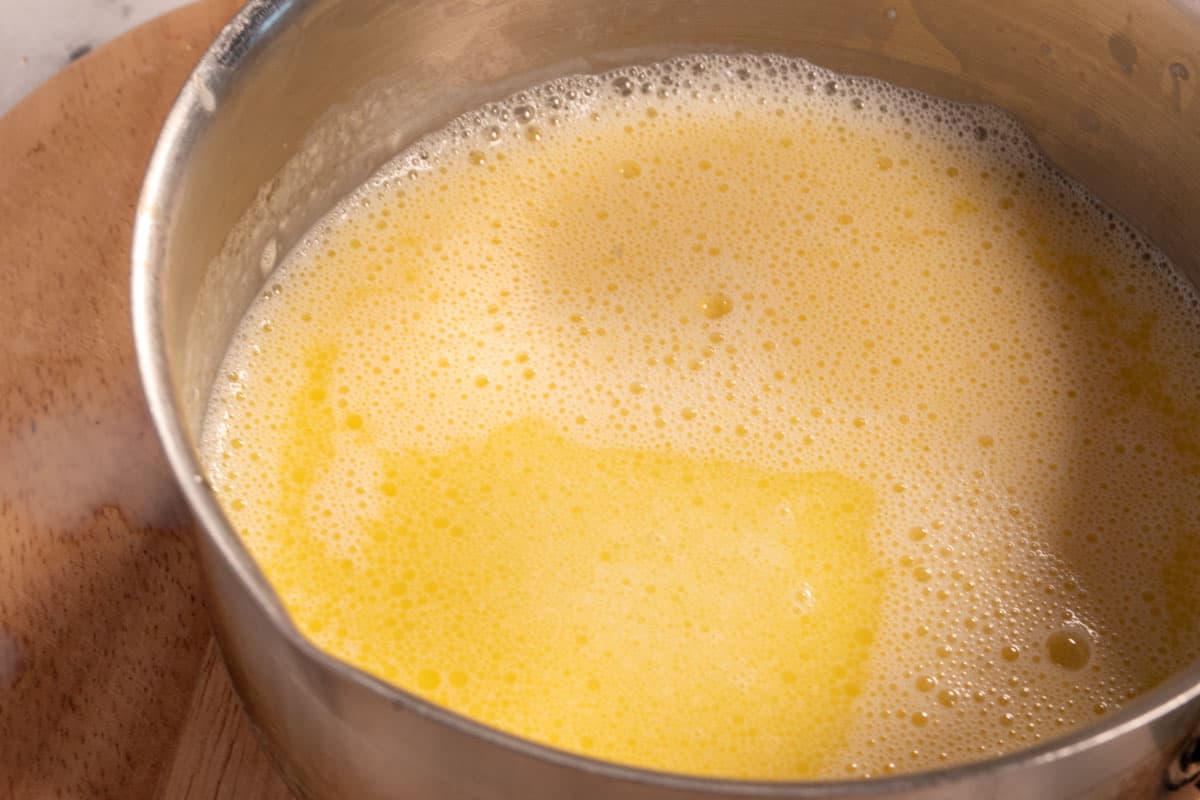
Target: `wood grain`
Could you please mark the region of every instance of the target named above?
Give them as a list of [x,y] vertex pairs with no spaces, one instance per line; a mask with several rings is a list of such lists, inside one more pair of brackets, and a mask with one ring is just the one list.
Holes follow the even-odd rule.
[[206,0],[150,23],[74,63],[0,119],[0,798],[289,797],[252,738],[212,644],[199,597],[188,515],[168,473],[143,403],[134,361],[128,318],[128,250],[134,209],[142,175],[160,125],[186,75],[235,8],[235,0]]
[[209,643],[190,710],[174,755],[164,772],[156,797],[173,800],[239,800],[246,798],[269,800],[290,800],[292,796],[278,776],[255,739],[232,690],[215,642]]

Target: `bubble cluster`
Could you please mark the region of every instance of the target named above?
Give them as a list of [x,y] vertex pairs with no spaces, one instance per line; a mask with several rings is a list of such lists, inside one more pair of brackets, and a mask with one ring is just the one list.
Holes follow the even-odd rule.
[[1012,751],[1078,728],[1120,707],[1200,655],[1193,576],[1200,563],[1200,332],[1195,294],[1158,249],[1049,164],[1008,116],[775,56],[700,56],[553,81],[471,113],[415,144],[335,210],[282,265],[236,336],[211,402],[202,443],[211,478],[235,523],[304,631],[322,646],[410,690],[510,731],[595,756],[682,772],[761,778],[872,776],[942,766]]

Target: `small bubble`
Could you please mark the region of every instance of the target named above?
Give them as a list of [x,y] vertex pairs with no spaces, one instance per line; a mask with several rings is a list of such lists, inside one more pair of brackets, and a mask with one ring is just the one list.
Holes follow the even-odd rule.
[[535,111],[533,107],[529,105],[521,105],[513,109],[513,114],[517,121],[523,124],[530,122],[535,117]]
[[621,96],[629,96],[633,94],[634,90],[634,83],[628,76],[619,76],[613,81],[613,85],[617,91]]
[[502,132],[499,126],[493,125],[486,128],[485,135],[489,141],[494,142],[498,141],[501,137]]
[[710,319],[718,319],[725,316],[731,312],[733,308],[733,302],[729,297],[722,293],[715,293],[708,296],[702,300],[700,307],[705,316]]
[[418,672],[417,681],[418,687],[423,690],[430,691],[435,690],[441,685],[441,679],[440,675],[436,670],[430,669],[423,669]]
[[1090,662],[1090,634],[1080,625],[1069,625],[1063,629],[1055,632],[1048,637],[1046,644],[1050,659],[1056,665],[1075,672],[1085,667]]

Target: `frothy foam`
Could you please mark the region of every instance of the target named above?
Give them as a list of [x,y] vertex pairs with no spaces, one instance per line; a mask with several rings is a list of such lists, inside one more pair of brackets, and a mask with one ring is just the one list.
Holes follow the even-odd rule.
[[470,114],[413,146],[338,208],[287,260],[236,336],[209,411],[202,449],[226,508],[303,630],[322,646],[412,691],[516,733],[604,758],[693,773],[768,778],[863,776],[927,768],[1004,753],[1071,730],[1112,711],[1194,659],[1200,641],[1192,621],[1200,480],[1200,341],[1194,292],[1147,241],[1050,166],[1008,116],[773,56],[702,56],[551,82]]

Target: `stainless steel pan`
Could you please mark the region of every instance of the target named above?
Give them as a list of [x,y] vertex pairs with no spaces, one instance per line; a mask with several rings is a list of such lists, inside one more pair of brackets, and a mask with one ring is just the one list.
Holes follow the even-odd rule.
[[1091,728],[1012,756],[925,774],[852,783],[775,784],[705,780],[618,767],[527,743],[440,709],[320,653],[301,637],[234,533],[204,479],[193,444],[214,376],[235,326],[277,260],[319,216],[407,142],[477,104],[554,75],[698,51],[770,51],[799,55],[834,69],[872,75],[947,96],[999,105],[1017,116],[1051,157],[1153,237],[1194,278],[1200,273],[1200,3],[1189,0],[468,0],[255,0],[230,24],[200,63],[168,118],[150,166],[137,215],[133,259],[133,314],[138,356],[149,402],[172,467],[198,518],[197,542],[214,624],[236,687],[264,742],[299,795],[314,798],[452,798],[456,800],[772,798],[1120,798],[1157,796],[1190,778],[1200,701],[1200,665]]

